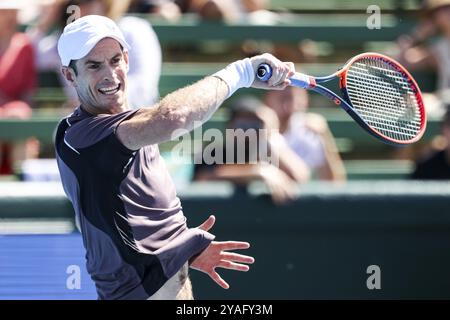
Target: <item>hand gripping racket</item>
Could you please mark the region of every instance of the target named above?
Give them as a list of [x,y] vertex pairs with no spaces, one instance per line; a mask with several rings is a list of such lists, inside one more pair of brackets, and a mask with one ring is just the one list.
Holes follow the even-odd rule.
[[[426,126],[426,116],[421,93],[416,82],[404,67],[389,57],[376,53],[363,53],[352,58],[339,70],[334,74],[323,77],[314,77],[301,73],[297,73],[290,78],[291,85],[317,92],[328,98],[341,107],[363,128],[370,134],[386,143],[394,145],[406,145],[418,141],[424,133]],[[261,64],[257,71],[257,77],[262,81],[268,81],[273,73],[269,64]],[[336,78],[339,79],[342,98],[327,88],[318,84],[330,81]]]

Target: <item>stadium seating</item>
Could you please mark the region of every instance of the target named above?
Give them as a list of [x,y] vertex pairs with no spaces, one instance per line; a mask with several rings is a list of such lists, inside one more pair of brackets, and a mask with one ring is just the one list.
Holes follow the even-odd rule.
[[[198,16],[190,14],[186,15],[178,22],[169,22],[147,15],[140,15],[151,22],[162,44],[165,62],[163,66],[159,89],[162,96],[176,89],[191,83],[225,66],[228,61],[243,56],[237,48],[246,40],[265,43],[295,46],[301,40],[310,39],[318,43],[320,50],[319,62],[297,63],[297,69],[316,75],[326,75],[336,70],[348,57],[363,50],[378,50],[383,52],[391,47],[393,41],[401,34],[409,33],[415,24],[418,7],[417,2],[412,0],[384,0],[376,2],[383,14],[381,30],[369,30],[366,24],[369,14],[365,11],[372,1],[344,1],[330,0],[315,2],[276,0],[270,2],[272,9],[280,13],[281,18],[277,23],[270,25],[256,25],[248,23],[230,24],[202,22]],[[320,113],[325,116],[336,139],[339,150],[344,158],[347,171],[350,179],[400,179],[408,175],[412,169],[412,162],[391,160],[395,149],[379,142],[364,132],[343,112],[318,95],[310,94],[312,111]],[[65,98],[54,73],[40,73],[39,78],[39,89],[35,97],[36,111],[31,119],[24,121],[9,119],[0,120],[0,140],[16,140],[34,136],[40,139],[44,146],[50,150],[55,126],[64,114],[60,107]],[[210,128],[218,128],[222,130],[228,117],[227,108],[232,99],[202,127],[204,131]],[[416,79],[423,91],[428,92],[433,90],[435,85],[435,74],[431,71],[414,72]],[[426,133],[419,146],[426,143],[439,132],[439,122],[437,118],[430,117]],[[263,94],[260,90],[242,89],[237,94]],[[176,141],[161,145],[161,151],[169,151]],[[14,177],[2,177],[2,180],[14,179]]]

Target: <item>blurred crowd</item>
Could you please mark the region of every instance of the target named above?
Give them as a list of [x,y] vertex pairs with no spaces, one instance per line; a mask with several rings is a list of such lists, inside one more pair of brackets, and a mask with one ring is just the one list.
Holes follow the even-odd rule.
[[196,13],[205,20],[233,22],[253,22],[257,23],[262,19],[271,19],[271,21],[277,20],[277,15],[268,10],[267,11],[269,0],[138,0],[133,2],[131,10],[134,12],[149,13],[158,15],[168,20],[173,21],[179,19],[183,13]]
[[411,177],[415,179],[428,180],[442,180],[450,178],[450,119],[449,115],[450,107],[450,0],[423,0],[417,27],[408,34],[401,36],[397,41],[399,52],[397,58],[408,70],[413,71],[420,69],[435,70],[437,77],[436,92],[424,94],[424,101],[428,114],[436,114],[442,118],[441,134],[433,140],[426,152],[418,160],[415,169]]
[[[153,105],[159,98],[158,86],[163,58],[161,47],[156,34],[148,20],[128,13],[150,14],[172,22],[177,21],[185,13],[195,13],[204,19],[232,23],[276,23],[280,21],[278,14],[268,10],[270,0],[67,0],[13,1],[0,0],[0,119],[30,119],[34,106],[33,99],[38,83],[39,72],[53,72],[60,75],[60,64],[56,48],[58,38],[64,26],[77,17],[91,14],[104,15],[116,21],[133,49],[130,53],[129,88],[130,105],[134,108]],[[265,142],[269,149],[278,160],[278,166],[262,161],[249,161],[250,155],[259,153],[246,146],[246,162],[241,164],[223,164],[210,165],[203,163],[195,167],[194,179],[198,181],[215,180],[227,180],[243,186],[254,180],[261,180],[267,185],[275,202],[282,203],[293,198],[296,184],[315,179],[340,182],[346,180],[345,167],[334,138],[324,117],[309,111],[309,97],[305,90],[289,87],[285,91],[268,91],[264,97],[242,96],[230,105],[230,118],[227,124],[227,129],[267,129],[270,133]],[[414,71],[422,68],[435,70],[438,79],[436,91],[426,95],[426,108],[443,117],[442,133],[432,141],[425,154],[421,154],[411,178],[420,179],[450,179],[450,118],[448,108],[450,104],[450,0],[423,0],[419,11],[417,27],[408,34],[401,36],[396,42],[396,58],[410,70]],[[13,174],[18,162],[39,157],[39,141],[31,137],[24,141],[0,141],[0,174]],[[317,58],[317,48],[310,42],[304,42],[294,50],[284,50],[280,44],[273,53],[282,59],[298,62],[313,61]],[[68,98],[63,107],[69,111],[79,103],[74,90],[60,77],[60,84]],[[243,49],[248,54],[259,53],[257,48]],[[224,147],[223,156],[230,152]]]
[[[237,143],[223,142],[222,164],[207,165],[203,163],[195,168],[194,179],[198,181],[213,180],[227,180],[243,186],[257,179],[265,182],[275,203],[283,203],[292,199],[295,195],[295,184],[308,182],[313,177],[329,181],[344,181],[346,177],[344,166],[333,137],[325,120],[321,115],[308,112],[308,96],[305,90],[294,87],[289,87],[282,91],[268,91],[263,101],[250,96],[241,97],[231,107],[231,116],[226,128],[246,131],[250,129],[256,130],[265,129],[268,134],[259,136],[258,139],[265,139],[264,144],[269,149],[272,161],[265,161],[259,158],[261,154],[258,149],[262,145],[258,143],[245,143],[244,163],[239,163],[236,157],[237,151],[228,148],[236,148]],[[226,163],[226,155],[232,151],[235,157],[232,164]],[[227,134],[226,139],[231,138]],[[237,139],[234,135],[232,139]]]

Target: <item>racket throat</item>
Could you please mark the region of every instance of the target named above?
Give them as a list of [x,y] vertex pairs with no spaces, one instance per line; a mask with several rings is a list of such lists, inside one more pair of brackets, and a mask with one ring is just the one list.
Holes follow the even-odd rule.
[[316,86],[316,80],[312,77],[305,74],[300,73],[296,73],[295,75],[290,78],[291,84],[291,85],[302,88],[307,89],[314,89]]
[[[318,85],[318,86],[312,88],[311,90],[316,92],[326,97],[338,106],[342,107],[346,111],[350,108],[348,100],[345,95],[346,91],[344,95],[344,99],[334,94],[333,92],[326,88],[322,86]],[[344,94],[344,92],[346,90],[342,90]]]

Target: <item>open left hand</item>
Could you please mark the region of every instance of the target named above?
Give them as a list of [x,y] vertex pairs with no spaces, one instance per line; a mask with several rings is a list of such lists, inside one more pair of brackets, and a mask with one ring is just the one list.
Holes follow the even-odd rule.
[[[231,252],[226,252],[227,250],[246,249],[250,247],[250,244],[246,242],[232,241],[224,241],[222,242],[212,241],[209,246],[191,261],[190,266],[192,268],[208,274],[218,285],[225,289],[229,289],[229,284],[221,278],[221,276],[214,270],[218,267],[240,271],[249,271],[249,266],[242,264],[243,263],[251,264],[254,262],[254,258],[249,256],[239,254]],[[197,228],[207,231],[212,228],[215,222],[215,216],[211,216],[202,224]]]

